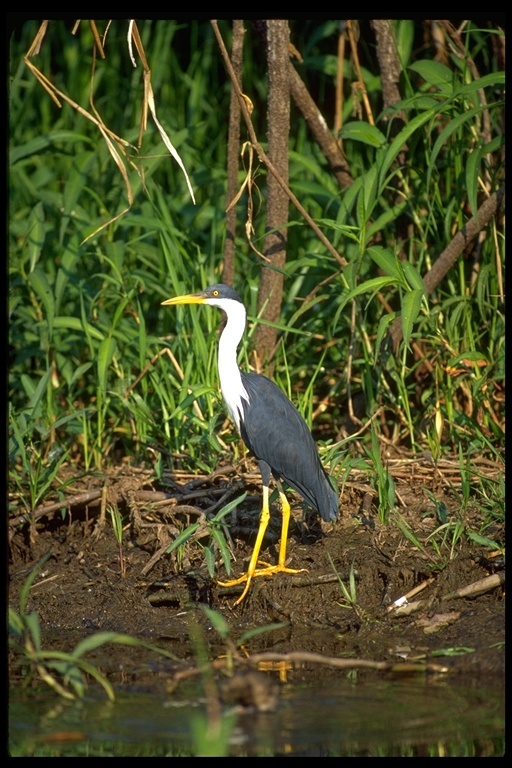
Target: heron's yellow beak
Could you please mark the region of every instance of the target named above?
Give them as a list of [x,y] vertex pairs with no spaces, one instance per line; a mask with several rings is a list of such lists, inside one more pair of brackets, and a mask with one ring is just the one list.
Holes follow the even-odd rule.
[[161,305],[168,305],[191,304],[200,304],[205,302],[205,297],[201,294],[187,294],[181,296],[170,298],[162,302],[161,301]]

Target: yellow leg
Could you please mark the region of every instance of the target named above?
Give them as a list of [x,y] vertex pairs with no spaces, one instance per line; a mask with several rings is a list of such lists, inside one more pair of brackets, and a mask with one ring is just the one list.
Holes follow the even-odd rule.
[[242,602],[246,595],[253,577],[264,576],[279,572],[295,574],[302,570],[290,569],[285,566],[286,558],[287,541],[290,517],[290,506],[280,485],[278,485],[282,509],[282,523],[281,538],[277,565],[264,564],[265,568],[256,568],[259,562],[259,554],[270,516],[269,507],[269,486],[263,486],[263,504],[256,541],[248,567],[247,572],[237,579],[226,582],[218,582],[220,586],[229,587],[247,582],[240,598],[234,603],[237,605]]
[[[282,528],[280,546],[279,550],[278,565],[280,566],[280,570],[285,570],[285,566],[287,545],[288,533],[290,517],[291,512],[289,503],[279,483],[278,486],[282,511]],[[297,571],[292,571],[296,573]]]

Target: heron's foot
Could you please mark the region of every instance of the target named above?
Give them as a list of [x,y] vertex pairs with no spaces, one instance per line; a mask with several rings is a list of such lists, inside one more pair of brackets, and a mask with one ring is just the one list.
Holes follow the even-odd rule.
[[[257,568],[252,574],[246,573],[242,574],[239,578],[223,582],[219,581],[217,582],[219,586],[226,587],[231,587],[239,585],[249,580],[249,581],[254,577],[270,575],[278,572],[294,574],[306,571],[308,569],[293,569],[282,566],[263,563],[266,567],[262,568]],[[259,561],[257,562],[261,563],[264,561]]]
[[279,564],[275,565],[268,564],[258,560],[258,564],[262,563],[266,566],[263,568],[257,568],[253,575],[254,576],[261,576],[270,575],[273,573],[284,573],[295,574],[303,572],[307,570],[303,568],[299,569],[288,568],[284,565]]
[[282,573],[297,574],[305,571],[308,569],[293,569],[287,567],[283,564],[272,565],[259,560],[258,563],[261,563],[266,567],[262,568],[258,568],[252,573],[248,572],[236,579],[230,580],[226,582],[217,582],[219,586],[226,587],[236,586],[246,582],[246,586],[241,595],[235,603],[236,606],[241,603],[247,594],[252,578],[271,575],[275,573]]

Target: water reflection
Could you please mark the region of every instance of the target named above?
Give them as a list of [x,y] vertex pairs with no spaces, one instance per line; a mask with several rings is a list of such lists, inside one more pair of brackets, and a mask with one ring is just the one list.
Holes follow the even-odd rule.
[[275,712],[242,712],[226,706],[215,724],[199,689],[181,687],[170,697],[131,692],[128,696],[121,692],[114,703],[92,698],[73,704],[57,702],[47,695],[23,701],[17,698],[10,702],[10,754],[59,755],[110,755],[141,756],[202,754],[241,756],[255,755],[266,756],[292,755],[303,756],[497,756],[504,753],[504,692],[491,685],[487,689],[473,683],[463,684],[425,676],[398,680],[361,678],[345,676],[316,684],[291,682],[281,685],[278,703]]

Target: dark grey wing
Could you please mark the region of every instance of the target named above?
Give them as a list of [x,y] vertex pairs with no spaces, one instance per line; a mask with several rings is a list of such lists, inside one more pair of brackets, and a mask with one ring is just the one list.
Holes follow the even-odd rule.
[[259,374],[242,374],[243,383],[249,396],[249,404],[244,401],[244,414],[241,425],[241,434],[248,447],[257,459],[267,462],[275,475],[283,479],[320,513],[323,519],[335,521],[338,511],[338,498],[321,464],[315,442],[307,425],[298,411],[282,391],[269,379]]

